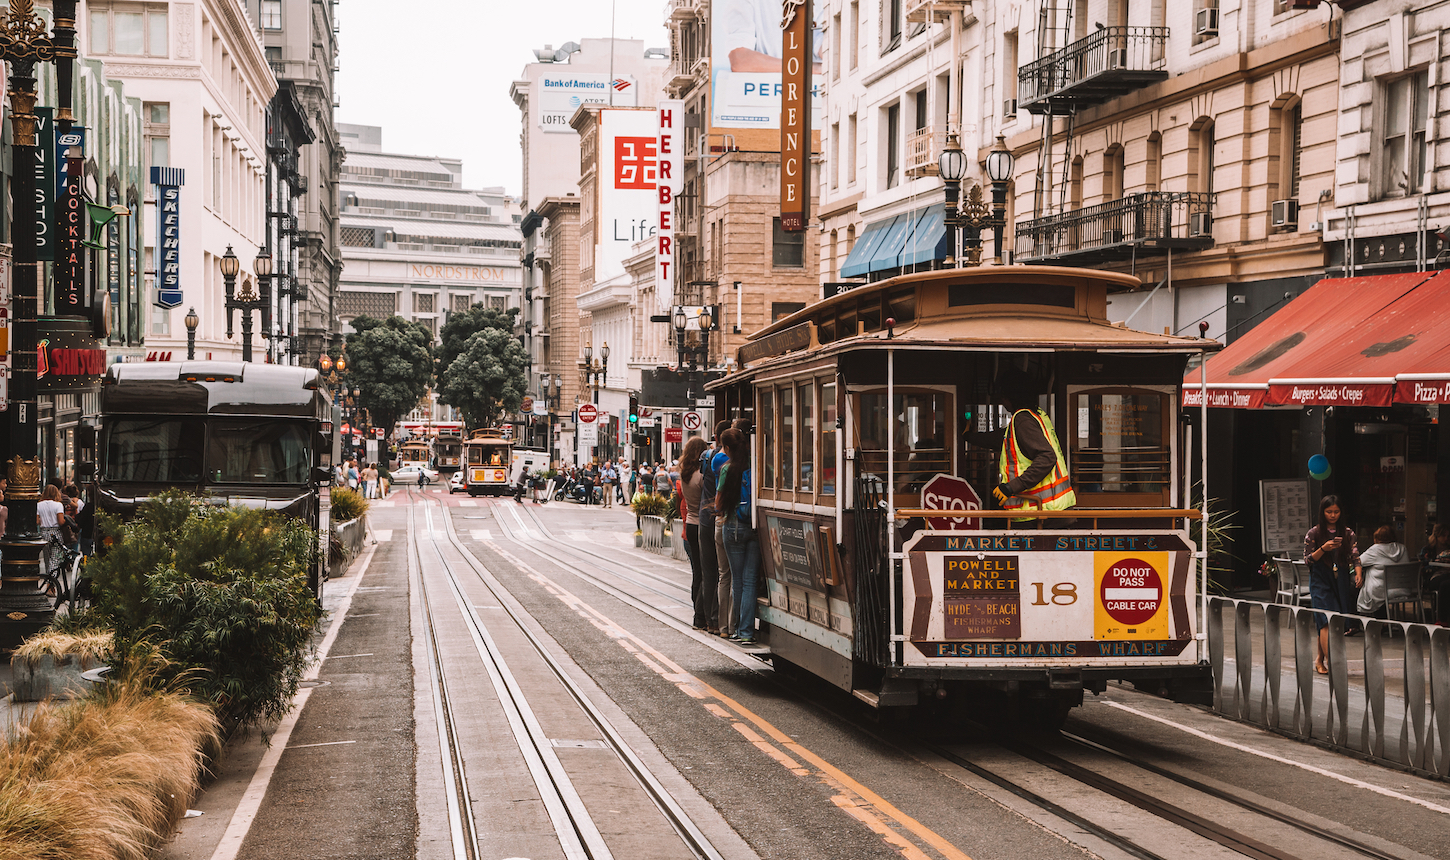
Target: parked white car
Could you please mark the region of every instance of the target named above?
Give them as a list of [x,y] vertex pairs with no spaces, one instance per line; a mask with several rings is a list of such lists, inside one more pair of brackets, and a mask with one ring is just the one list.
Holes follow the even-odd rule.
[[465,473],[461,468],[454,472],[449,481],[449,490],[450,494],[457,492],[466,490]]
[[437,480],[439,473],[435,470],[422,466],[412,464],[392,471],[391,475],[393,487],[401,487],[418,484],[420,472],[424,477],[424,484],[431,484]]

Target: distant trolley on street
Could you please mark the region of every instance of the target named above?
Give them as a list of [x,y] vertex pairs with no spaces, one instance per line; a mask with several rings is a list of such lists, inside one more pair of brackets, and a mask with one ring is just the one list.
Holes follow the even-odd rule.
[[[1183,701],[1207,702],[1211,689],[1205,622],[1206,559],[1198,558],[1192,531],[1201,517],[1202,489],[1191,480],[1190,440],[1202,453],[1203,439],[1188,426],[1201,412],[1179,408],[1186,365],[1220,346],[1215,340],[1135,331],[1107,320],[1108,292],[1139,288],[1133,276],[1066,267],[986,266],[905,275],[840,291],[756,332],[737,352],[739,370],[709,385],[729,417],[752,420],[752,495],[762,558],[759,619],[772,659],[809,670],[879,708],[920,706],[962,711],[987,705],[998,716],[1057,726],[1088,689],[1100,693],[1114,679]],[[1000,476],[998,447],[966,445],[965,431],[990,434],[1012,421],[992,387],[1035,388],[1038,405],[1055,427],[1078,506],[1070,510],[982,510]]]
[[440,432],[435,438],[432,443],[434,463],[434,468],[442,472],[454,472],[460,467],[463,447],[463,441],[460,435],[450,432]]
[[[315,369],[258,363],[189,361],[110,365],[101,387],[97,482],[99,511],[125,519],[150,497],[169,489],[182,489],[218,503],[270,509],[301,519],[315,530],[320,529],[320,484],[331,481],[335,442],[333,404]],[[325,561],[320,552],[309,579],[315,594],[319,595]]]
[[464,485],[470,496],[485,495],[504,495],[509,492],[512,482],[511,470],[513,442],[499,428],[487,428],[475,431],[463,444],[463,467],[466,471]]
[[426,439],[419,439],[415,438],[400,445],[398,449],[397,462],[397,468],[403,468],[408,466],[431,467],[432,453],[433,449],[430,441]]

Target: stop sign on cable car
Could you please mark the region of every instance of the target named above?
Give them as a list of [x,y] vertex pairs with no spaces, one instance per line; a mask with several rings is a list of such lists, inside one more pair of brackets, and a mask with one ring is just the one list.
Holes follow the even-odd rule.
[[[966,480],[946,474],[936,474],[922,489],[922,508],[946,511],[973,511],[982,509],[981,498]],[[926,522],[931,529],[980,530],[982,526],[980,518],[950,517],[929,517]]]

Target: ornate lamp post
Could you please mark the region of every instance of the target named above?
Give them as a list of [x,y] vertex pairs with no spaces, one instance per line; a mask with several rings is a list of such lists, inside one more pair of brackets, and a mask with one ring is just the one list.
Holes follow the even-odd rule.
[[593,353],[592,344],[586,344],[584,351],[585,366],[584,371],[584,384],[592,389],[593,395],[593,404],[598,405],[600,387],[606,387],[607,365],[610,351],[607,342],[602,347],[600,353],[601,359],[593,359]]
[[[268,341],[268,355],[270,359],[275,360],[274,346],[276,341],[272,338],[271,321],[271,280],[273,272],[273,258],[265,248],[260,248],[255,258],[253,271],[260,285],[260,308],[262,312],[262,337]],[[244,322],[244,333],[246,327]]]
[[701,306],[697,320],[700,337],[699,343],[695,345],[687,345],[687,334],[690,323],[689,315],[684,306],[676,306],[671,316],[671,322],[675,330],[678,362],[679,368],[683,372],[687,356],[690,364],[691,382],[686,397],[695,397],[702,390],[696,378],[701,365],[708,363],[709,334],[715,327],[715,318],[710,306]]
[[[230,339],[233,334],[232,323],[234,310],[242,311],[242,361],[252,362],[252,334],[253,328],[252,311],[263,310],[264,328],[268,325],[270,304],[265,296],[259,296],[254,290],[250,282],[245,282],[239,295],[235,291],[235,280],[240,271],[240,261],[234,253],[230,244],[220,262],[221,271],[224,280],[225,304],[227,315],[227,335]],[[270,277],[271,256],[266,256],[263,265]]]
[[187,330],[187,360],[195,360],[195,347],[196,331],[199,324],[199,319],[193,307],[188,309],[188,311],[184,319],[185,326]]
[[966,157],[960,146],[957,132],[951,132],[939,157],[939,174],[944,182],[946,215],[945,224],[953,230],[952,257],[947,261],[948,267],[956,267],[961,257],[961,225],[958,215],[958,203],[961,181],[965,175]]
[[[939,159],[940,174],[945,184],[947,212],[947,222],[956,232],[955,245],[958,249],[953,262],[953,266],[978,265],[981,260],[981,228],[1005,223],[1005,197],[1006,183],[1011,171],[1011,153],[1004,153],[1008,158],[1001,183],[1001,207],[995,217],[985,203],[980,185],[974,184],[964,196],[965,200],[958,207],[959,187],[965,180],[966,156],[962,151],[956,133],[951,133]],[[989,157],[989,170],[993,168],[1002,169],[1002,165]],[[997,255],[1000,260],[1000,227],[998,227]],[[994,196],[997,183],[994,179]]]
[[1004,135],[998,135],[993,149],[988,155],[986,161],[986,172],[992,184],[992,218],[991,225],[994,231],[994,256],[1000,262],[1003,258],[1003,245],[1006,223],[1006,211],[1005,207],[1007,186],[1012,176],[1015,159],[1006,145]]
[[13,366],[9,385],[8,424],[11,458],[7,463],[5,501],[9,512],[3,541],[3,569],[0,573],[0,619],[19,626],[21,634],[44,625],[51,616],[51,604],[39,588],[41,557],[45,545],[38,533],[37,512],[43,469],[38,455],[37,402],[39,275],[35,210],[37,129],[35,64],[56,61],[59,102],[56,120],[67,131],[74,121],[71,109],[76,0],[54,0],[54,36],[46,32],[44,20],[34,12],[33,0],[9,0],[9,12],[0,28],[0,57],[8,66],[12,141],[12,210],[11,237],[14,269],[12,279],[14,316],[11,327]]

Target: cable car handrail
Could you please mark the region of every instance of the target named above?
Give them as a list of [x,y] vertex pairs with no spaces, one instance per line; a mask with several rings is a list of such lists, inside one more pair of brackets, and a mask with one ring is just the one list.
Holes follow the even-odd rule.
[[1014,510],[904,509],[895,510],[894,519],[901,520],[918,518],[982,519],[986,518],[1041,519],[1159,519],[1170,518],[1201,519],[1204,513],[1198,509],[1172,509],[1162,508],[1140,509],[1108,508],[1075,508],[1067,510],[1052,510],[1022,509]]

